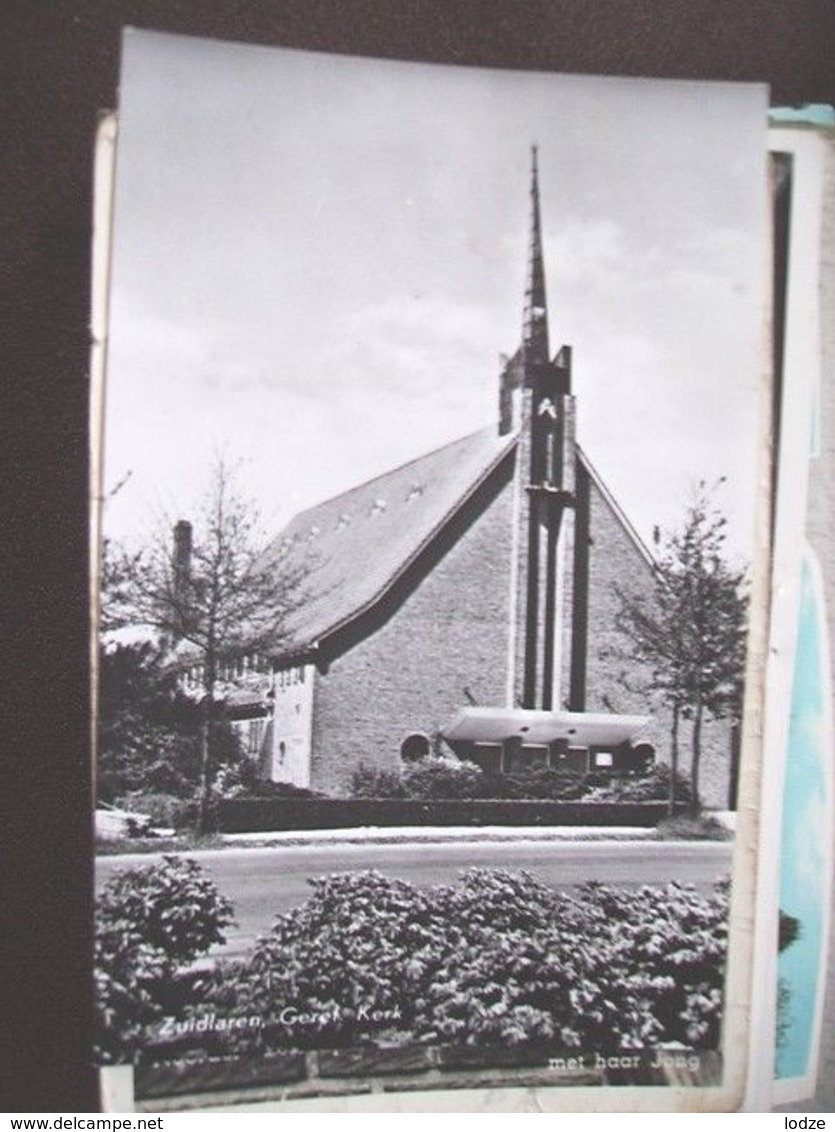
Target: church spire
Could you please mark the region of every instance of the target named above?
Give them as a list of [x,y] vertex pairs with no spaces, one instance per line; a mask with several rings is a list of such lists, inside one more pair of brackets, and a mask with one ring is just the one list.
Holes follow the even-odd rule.
[[523,344],[526,363],[547,363],[549,359],[547,313],[538,180],[538,152],[535,144],[532,149],[531,200],[531,229],[527,286],[526,291],[523,330]]

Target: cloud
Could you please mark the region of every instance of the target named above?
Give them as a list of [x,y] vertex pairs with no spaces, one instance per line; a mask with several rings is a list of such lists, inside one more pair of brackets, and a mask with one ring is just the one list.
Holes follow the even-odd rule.
[[121,104],[113,315],[110,479],[131,467],[135,473],[112,513],[144,498],[187,500],[218,440],[251,459],[252,483],[265,513],[276,518],[494,420],[499,351],[513,352],[520,340],[527,232],[528,139],[539,138],[552,347],[573,344],[581,437],[632,515],[672,516],[681,481],[713,471],[703,460],[738,459],[752,432],[750,412],[737,396],[741,376],[754,381],[751,280],[757,277],[752,249],[759,237],[751,137],[763,109],[744,93],[698,87],[417,68],[133,34],[128,37]]

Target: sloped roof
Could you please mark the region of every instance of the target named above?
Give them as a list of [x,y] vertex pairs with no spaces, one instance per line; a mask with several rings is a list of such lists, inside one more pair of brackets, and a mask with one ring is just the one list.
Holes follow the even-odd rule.
[[608,505],[616,517],[621,526],[649,567],[653,567],[655,563],[654,556],[645,543],[620,506],[601,476],[579,444],[576,444],[576,450],[579,460],[595,484]]
[[516,435],[498,436],[493,425],[432,452],[298,514],[273,542],[266,553],[304,576],[304,600],[288,619],[286,639],[279,654],[304,650],[377,603],[408,566],[516,443]]

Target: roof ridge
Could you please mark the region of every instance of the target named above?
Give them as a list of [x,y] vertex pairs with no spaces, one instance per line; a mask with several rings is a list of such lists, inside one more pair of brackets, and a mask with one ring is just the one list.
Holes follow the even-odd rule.
[[[495,430],[495,425],[487,425],[480,429],[462,436],[421,454],[342,491],[327,497],[296,512],[281,529],[277,537],[306,515],[338,500],[370,487],[376,482],[390,478],[416,464],[420,463],[449,449]],[[496,432],[497,450],[500,442],[507,439]]]

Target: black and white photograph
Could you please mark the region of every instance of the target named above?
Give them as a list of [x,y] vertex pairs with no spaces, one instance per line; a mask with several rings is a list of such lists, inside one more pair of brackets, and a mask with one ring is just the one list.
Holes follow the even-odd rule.
[[565,76],[346,57],[126,30],[114,151],[101,446],[96,774],[96,1064],[132,1066],[137,1107],[176,1108],[527,1086],[565,1097],[635,1090],[637,1108],[674,1091],[678,1107],[738,1104],[746,1001],[731,992],[728,970],[747,963],[737,880],[744,784],[759,756],[747,729],[752,677],[748,646],[762,527],[769,398],[767,91],[762,85]]

